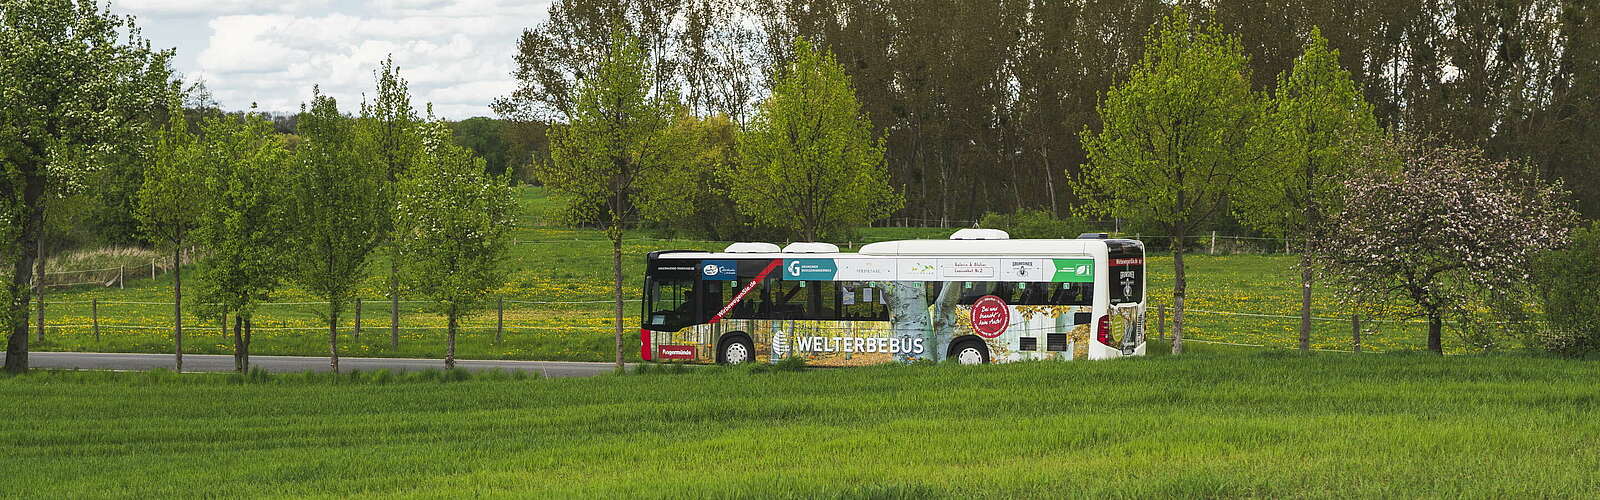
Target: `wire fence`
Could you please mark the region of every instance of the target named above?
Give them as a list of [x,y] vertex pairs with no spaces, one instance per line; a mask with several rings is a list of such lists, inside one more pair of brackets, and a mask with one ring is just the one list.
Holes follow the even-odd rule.
[[[464,349],[462,356],[535,359],[546,358],[603,360],[612,354],[616,321],[612,299],[569,299],[539,300],[523,297],[496,297],[489,306],[463,318],[457,329],[477,344],[476,350]],[[171,352],[173,302],[167,301],[109,300],[46,301],[45,336],[52,344],[82,350],[93,348]],[[339,312],[334,330],[354,351],[341,354],[430,353],[441,346],[440,335],[449,325],[428,301],[363,299]],[[1256,348],[1297,349],[1300,315],[1185,308],[1184,342]],[[1325,315],[1312,316],[1311,350],[1327,352],[1373,352],[1418,351],[1426,348],[1427,323],[1421,320],[1372,319],[1356,317],[1332,317]],[[326,353],[329,329],[327,301],[282,301],[259,304],[253,316],[251,330],[257,334],[256,352]],[[231,332],[220,318],[198,318],[189,313],[192,304],[185,304],[184,331],[186,352],[231,353]],[[1147,309],[1145,330],[1150,339],[1170,341],[1174,313],[1168,304],[1151,304]],[[639,299],[625,300],[624,333],[637,332]]]

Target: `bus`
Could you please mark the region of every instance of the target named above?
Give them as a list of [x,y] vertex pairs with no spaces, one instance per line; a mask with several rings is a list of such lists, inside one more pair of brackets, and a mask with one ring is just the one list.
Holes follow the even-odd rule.
[[721,252],[672,250],[649,252],[644,276],[640,357],[646,361],[732,364],[776,361],[801,355],[810,366],[846,366],[953,359],[968,364],[1037,360],[1093,360],[1145,355],[1144,248],[1142,242],[1092,233],[1073,239],[1010,239],[1003,230],[962,229],[946,240],[910,240],[869,243],[854,253],[841,252],[832,244],[799,242],[781,248],[771,243],[734,243]]

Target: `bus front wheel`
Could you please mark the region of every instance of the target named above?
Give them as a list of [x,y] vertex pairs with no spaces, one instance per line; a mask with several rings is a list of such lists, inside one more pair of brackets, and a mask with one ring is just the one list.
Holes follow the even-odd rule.
[[987,347],[983,342],[975,340],[967,340],[959,343],[951,349],[950,357],[957,360],[959,364],[966,365],[987,364],[989,361],[989,353]]
[[755,358],[755,349],[749,339],[742,337],[734,337],[725,340],[719,348],[718,353],[717,361],[722,364],[738,364],[752,362]]

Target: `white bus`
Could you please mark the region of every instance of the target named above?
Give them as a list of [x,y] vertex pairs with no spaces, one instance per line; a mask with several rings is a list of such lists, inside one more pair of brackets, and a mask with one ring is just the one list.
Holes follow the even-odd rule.
[[827,243],[794,243],[783,249],[769,243],[735,243],[722,252],[660,251],[648,254],[644,293],[640,357],[647,361],[716,363],[775,362],[788,356],[803,356],[812,365],[844,366],[954,358],[966,364],[1031,360],[1091,360],[1144,355],[1144,250],[1142,242],[1090,234],[1067,240],[1012,240],[1001,230],[965,229],[946,240],[887,241],[865,245],[856,253],[844,253]]

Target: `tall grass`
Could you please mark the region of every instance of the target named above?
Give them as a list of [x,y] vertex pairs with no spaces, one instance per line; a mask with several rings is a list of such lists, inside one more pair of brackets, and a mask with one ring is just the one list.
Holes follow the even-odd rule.
[[1272,497],[1591,497],[1600,487],[1600,394],[1593,389],[1600,376],[1594,363],[1528,356],[1310,355],[1276,351],[1266,354],[1205,354],[1086,363],[1033,363],[971,367],[939,365],[768,372],[691,367],[676,374],[505,382],[472,379],[441,383],[332,383],[286,380],[275,383],[139,383],[140,373],[80,379],[33,376],[0,378],[0,443],[9,465],[0,495],[55,498],[247,496],[760,497]]

